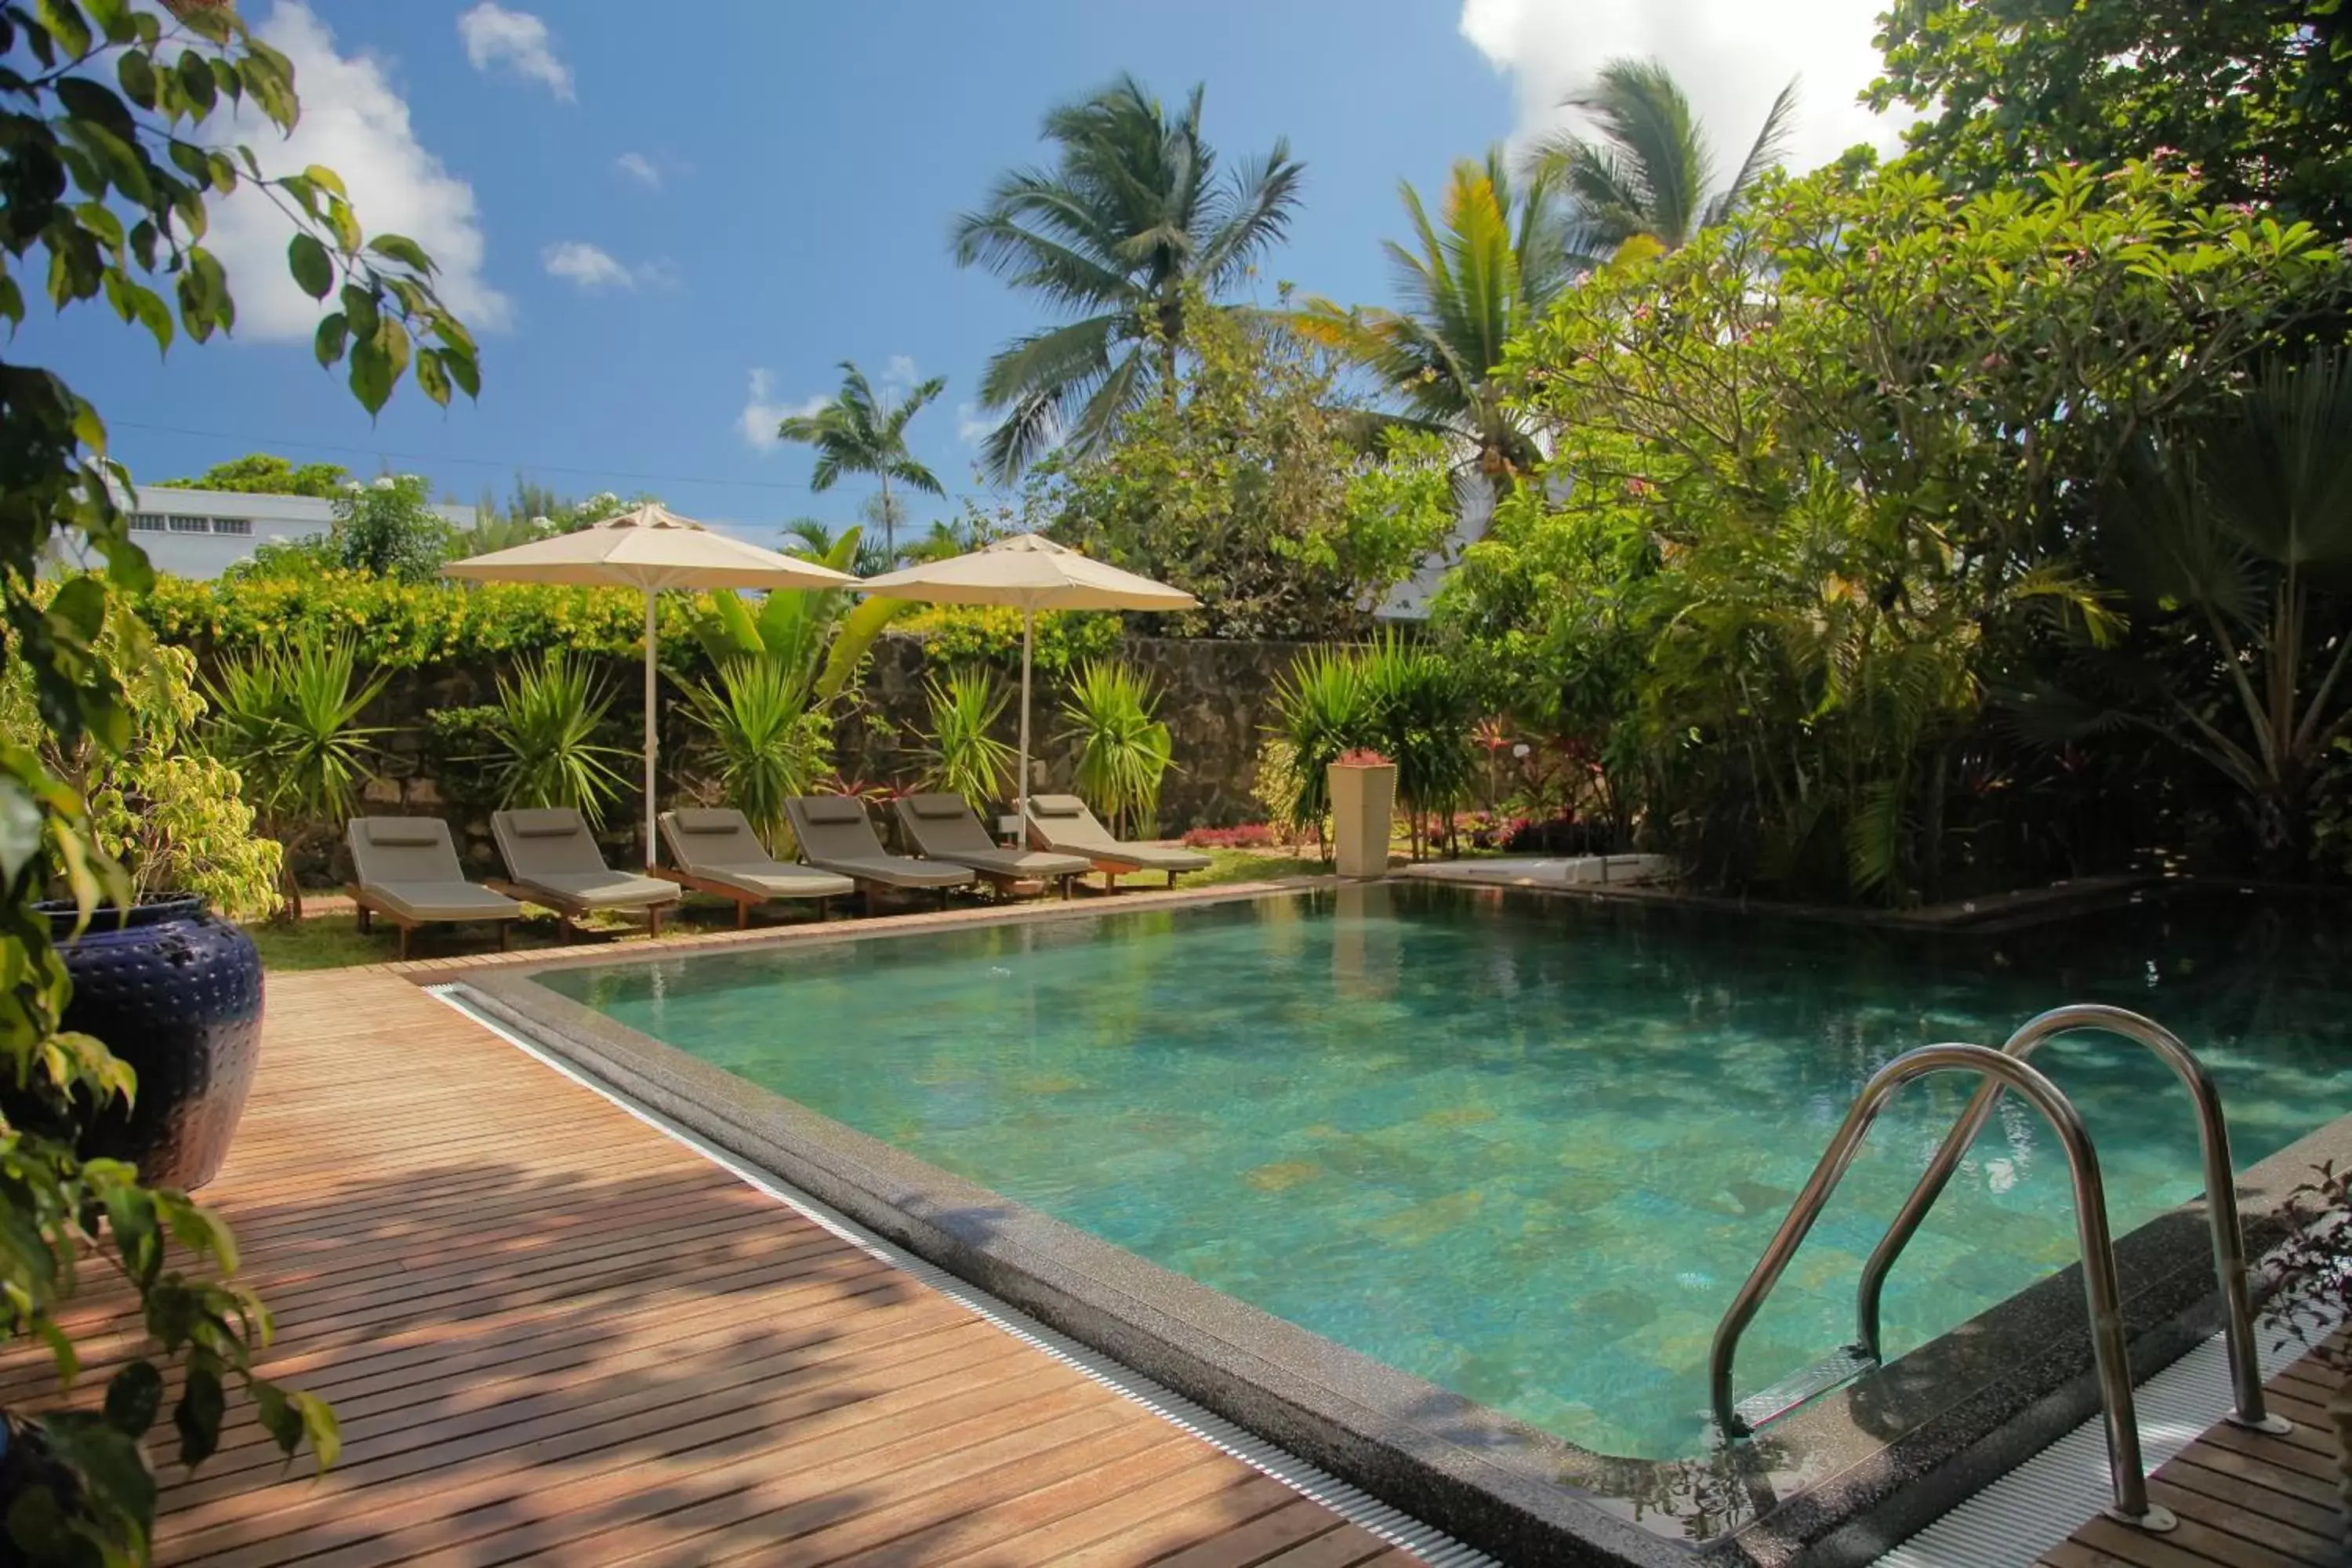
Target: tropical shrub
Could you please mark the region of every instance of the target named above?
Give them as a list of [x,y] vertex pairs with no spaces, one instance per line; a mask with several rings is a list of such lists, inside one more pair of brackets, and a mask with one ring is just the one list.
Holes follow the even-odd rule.
[[1274,695],[1278,738],[1288,746],[1287,763],[1293,782],[1286,820],[1302,833],[1310,831],[1325,842],[1324,826],[1331,812],[1327,771],[1344,752],[1361,744],[1378,724],[1374,696],[1362,659],[1354,649],[1318,647],[1307,650],[1276,683]]
[[1284,734],[1270,734],[1261,742],[1253,770],[1251,796],[1267,814],[1270,826],[1287,836],[1284,841],[1296,843],[1301,835],[1298,813],[1298,795],[1303,784],[1295,747]]
[[785,826],[784,801],[805,793],[832,766],[830,725],[793,668],[781,660],[738,656],[722,660],[715,682],[687,689],[701,739],[697,759],[723,803],[740,810],[762,840],[773,847]]
[[1432,819],[1450,826],[1454,810],[1468,797],[1477,767],[1471,737],[1478,712],[1469,685],[1450,658],[1441,651],[1390,636],[1361,655],[1372,719],[1366,739],[1397,768],[1396,799],[1407,817],[1412,855],[1420,859],[1429,848]]
[[1316,639],[1363,635],[1381,597],[1443,544],[1454,521],[1444,448],[1435,439],[1404,440],[1381,458],[1366,457],[1359,439],[1362,421],[1339,397],[1332,358],[1278,320],[1208,312],[1192,318],[1185,365],[1170,396],[1152,398],[1123,416],[1102,462],[1046,461],[1030,503],[1063,543],[1194,594],[1201,607],[1151,617],[1149,623],[1180,634],[1238,638]]
[[1948,861],[2023,839],[2000,818],[2050,760],[1996,723],[2058,671],[2097,659],[2126,630],[2117,602],[2083,557],[2099,497],[2144,432],[2209,412],[2269,346],[2339,296],[2346,259],[2306,228],[2205,204],[2195,180],[2138,166],[2111,174],[2053,170],[2036,191],[1953,197],[1925,174],[1832,170],[1796,182],[1768,181],[1728,221],[1668,255],[1602,271],[1562,297],[1507,362],[1517,405],[1550,440],[1556,483],[1516,491],[1439,602],[1440,632],[1476,649],[1516,718],[1586,742],[1647,835],[1712,881],[1898,901],[1937,893]]
[[[353,812],[369,773],[370,742],[383,728],[360,724],[360,715],[383,691],[390,678],[383,672],[353,690],[358,673],[352,646],[305,638],[278,652],[258,652],[226,662],[207,689],[215,711],[205,731],[209,748],[240,775],[268,834],[282,846],[289,860],[312,836],[335,833]],[[301,894],[289,864],[283,880],[286,901],[294,918],[301,918]]]
[[587,659],[551,647],[537,661],[499,679],[497,711],[486,728],[495,749],[485,758],[500,807],[569,807],[578,810],[593,829],[602,826],[606,808],[621,797],[627,783],[613,763],[630,753],[594,739],[613,699]]
[[[88,738],[68,742],[40,719],[26,666],[15,663],[0,690],[0,736],[40,755],[50,772],[74,787],[88,803],[92,837],[99,849],[121,866],[133,899],[167,892],[199,894],[231,919],[262,919],[277,910],[282,856],[279,845],[258,835],[247,785],[236,770],[198,747],[207,705],[195,682],[193,658],[184,649],[152,647],[126,616],[103,631],[93,650],[125,692],[133,718],[130,745],[116,754]],[[69,899],[70,889],[59,884],[49,891]]]
[[[984,605],[929,605],[908,602],[907,617],[894,623],[894,628],[922,638],[927,663],[953,667],[986,663],[1006,673],[1018,672],[1023,644],[1023,616],[1016,608]],[[1123,634],[1119,616],[1106,613],[1046,611],[1034,616],[1032,660],[1034,670],[1045,677],[1059,676],[1085,661],[1115,656]]]
[[[212,199],[262,187],[294,230],[287,253],[294,281],[314,299],[335,299],[314,340],[320,364],[342,369],[360,405],[378,412],[406,374],[437,405],[479,385],[472,338],[436,298],[431,258],[404,236],[364,234],[331,169],[268,178],[253,150],[224,142],[232,118],[256,117],[289,132],[300,110],[288,58],[248,35],[234,6],[188,4],[170,9],[55,2],[7,13],[13,61],[35,63],[0,78],[10,132],[0,160],[0,249],[8,264],[0,320],[21,326],[28,301],[16,281],[41,267],[51,307],[70,313],[98,299],[166,349],[182,331],[200,344],[236,319],[226,268],[202,243]],[[335,1457],[337,1432],[325,1403],[256,1374],[253,1356],[270,1333],[268,1309],[233,1280],[236,1250],[222,1221],[178,1192],[142,1186],[127,1163],[78,1158],[71,1139],[0,1121],[0,1284],[9,1342],[45,1349],[68,1393],[82,1363],[74,1341],[106,1325],[142,1324],[147,1337],[111,1342],[105,1395],[45,1410],[26,1398],[0,1415],[16,1493],[1,1525],[8,1560],[32,1563],[143,1563],[151,1558],[157,1487],[145,1443],[167,1411],[183,1465],[196,1466],[215,1451],[233,1387],[249,1394],[262,1429],[289,1457],[308,1446],[323,1466]],[[129,478],[109,457],[103,419],[61,376],[20,358],[0,383],[0,618],[7,629],[5,683],[29,683],[36,711],[60,755],[89,747],[92,763],[139,762],[130,678],[151,658],[141,626],[107,590],[142,593],[153,574],[113,498]],[[101,1041],[59,1028],[71,985],[35,902],[58,874],[81,909],[132,896],[131,880],[108,851],[88,803],[28,745],[0,747],[0,821],[7,824],[0,879],[0,1074],[74,1124],[135,1085]],[[121,1278],[129,1310],[67,1311],[90,1269]],[[62,550],[103,561],[103,580],[78,577],[45,595],[37,585]],[[107,636],[122,638],[118,659],[94,656]]]
[[[693,624],[695,637],[714,663],[746,658],[776,663],[789,680],[818,704],[832,704],[846,693],[874,643],[884,630],[916,608],[913,602],[876,597],[858,602],[841,590],[790,590],[767,593],[755,608],[739,594],[729,592],[709,595],[698,605]],[[856,560],[862,534],[855,527],[829,542],[817,563],[845,572]]]
[[1010,701],[1011,693],[985,668],[972,668],[952,672],[944,681],[935,675],[926,679],[931,740],[924,752],[920,788],[961,795],[984,820],[992,810],[1015,772],[1015,751],[991,733]]
[[1108,816],[1114,836],[1154,831],[1162,778],[1173,763],[1170,728],[1154,716],[1160,693],[1149,677],[1130,666],[1108,659],[1085,662],[1068,689],[1061,710],[1067,725],[1060,739],[1075,748],[1074,780],[1078,790]]

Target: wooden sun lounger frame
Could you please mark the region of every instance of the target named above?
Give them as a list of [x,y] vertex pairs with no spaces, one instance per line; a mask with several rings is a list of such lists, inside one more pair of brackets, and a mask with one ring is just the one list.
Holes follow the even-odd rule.
[[506,879],[486,879],[483,885],[517,900],[552,910],[558,916],[560,936],[568,943],[577,933],[573,921],[581,915],[600,912],[625,914],[642,911],[649,921],[649,937],[656,939],[661,935],[663,912],[669,905],[658,903],[638,906],[601,906],[546,889],[535,888]]
[[[376,900],[357,881],[343,884],[355,907],[357,928],[362,934],[372,932],[373,917],[380,916],[397,927],[397,957],[404,962],[409,958],[412,933],[425,924],[492,924],[497,928],[498,952],[504,952],[509,950],[509,927],[522,915],[488,915],[462,918],[419,920],[401,914]],[[494,883],[485,883],[492,891],[507,891]]]

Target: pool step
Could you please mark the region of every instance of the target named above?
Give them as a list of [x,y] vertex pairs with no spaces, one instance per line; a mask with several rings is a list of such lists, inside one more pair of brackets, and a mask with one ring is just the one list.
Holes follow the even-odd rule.
[[1735,1414],[1749,1433],[1789,1413],[1819,1395],[1878,1367],[1879,1362],[1859,1345],[1847,1345],[1835,1353],[1748,1396],[1735,1406]]

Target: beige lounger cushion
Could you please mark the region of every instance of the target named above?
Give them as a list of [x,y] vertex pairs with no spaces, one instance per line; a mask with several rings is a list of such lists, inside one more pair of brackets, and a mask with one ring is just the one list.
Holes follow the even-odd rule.
[[510,898],[466,881],[407,884],[360,883],[365,900],[379,910],[403,920],[420,922],[489,921],[518,918],[523,912],[520,905]]
[[970,884],[974,875],[966,868],[889,854],[883,848],[862,802],[844,796],[803,796],[787,801],[786,809],[805,861],[814,866],[860,880],[902,889],[942,889]]
[[1033,826],[1051,847],[1086,855],[1099,862],[1116,862],[1140,869],[1178,872],[1208,868],[1213,863],[1209,857],[1197,851],[1115,839],[1077,796],[1064,795],[1031,796],[1027,810]]
[[902,827],[923,857],[996,875],[1039,880],[1082,875],[1093,868],[1088,858],[1069,854],[1004,848],[995,844],[963,798],[954,794],[929,793],[903,796],[895,804]]
[[856,890],[850,878],[812,867],[774,864],[745,867],[696,867],[691,873],[700,879],[771,899],[818,899],[851,895]]
[[527,889],[554,894],[578,907],[599,909],[638,907],[676,900],[681,894],[678,885],[658,879],[606,870],[595,873],[547,873],[528,878],[517,877],[514,882]]
[[365,900],[398,919],[412,921],[458,921],[520,918],[522,907],[510,899],[467,881],[446,822],[436,817],[369,817],[352,818],[347,825],[347,841],[354,865],[354,880]]

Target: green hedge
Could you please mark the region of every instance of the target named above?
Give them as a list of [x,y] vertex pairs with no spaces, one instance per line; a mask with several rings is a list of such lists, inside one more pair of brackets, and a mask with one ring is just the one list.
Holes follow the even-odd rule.
[[[600,655],[638,657],[642,647],[643,601],[634,590],[492,583],[408,584],[361,572],[328,570],[299,576],[232,578],[210,583],[163,575],[142,605],[142,615],[163,640],[210,654],[237,654],[312,635],[352,639],[365,664],[394,668],[500,662],[553,646]],[[1017,611],[982,606],[930,606],[893,627],[922,637],[929,660],[948,665],[984,660],[1006,668],[1018,668],[1021,621]],[[1035,657],[1039,669],[1051,672],[1115,650],[1122,631],[1117,615],[1048,613],[1038,617]],[[709,611],[707,595],[664,593],[658,602],[662,662],[673,674],[700,675],[708,666],[693,630]]]

